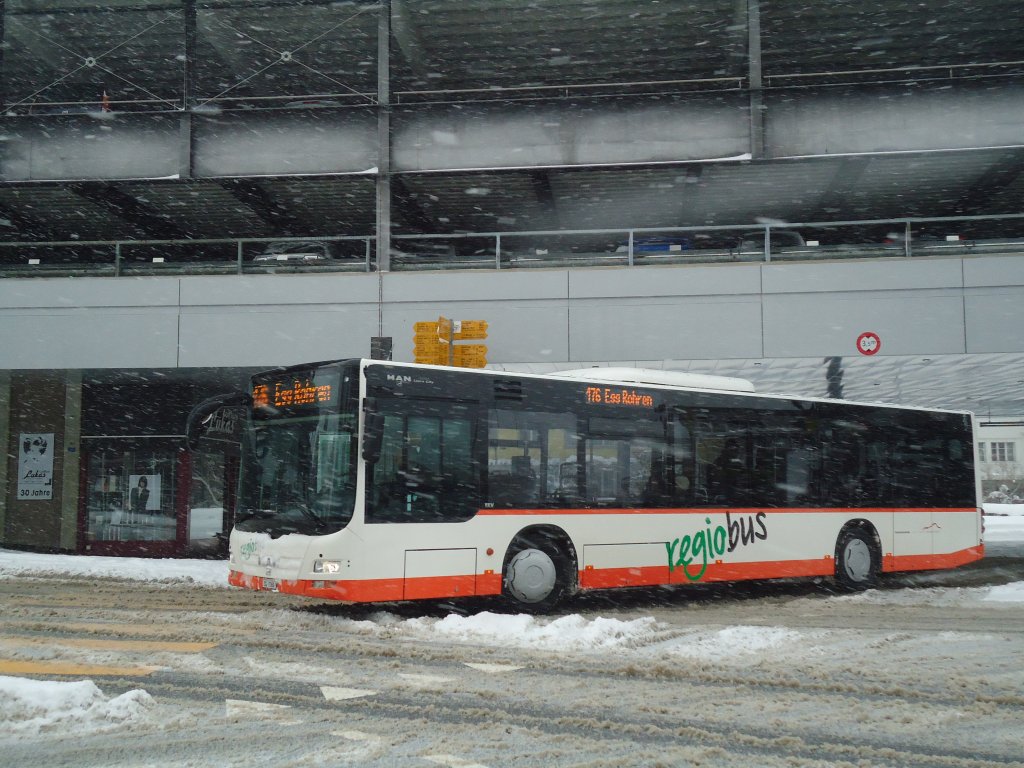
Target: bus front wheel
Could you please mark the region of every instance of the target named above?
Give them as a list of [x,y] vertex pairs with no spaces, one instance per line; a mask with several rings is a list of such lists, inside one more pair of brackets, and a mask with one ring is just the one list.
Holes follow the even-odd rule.
[[569,559],[554,543],[533,538],[517,537],[510,547],[503,578],[505,594],[515,602],[518,607],[529,612],[540,613],[550,610],[567,596],[569,589],[569,575],[572,567]]
[[836,554],[836,577],[840,585],[847,589],[854,590],[868,589],[876,584],[880,565],[876,545],[870,533],[860,528],[851,528],[842,533],[837,541]]

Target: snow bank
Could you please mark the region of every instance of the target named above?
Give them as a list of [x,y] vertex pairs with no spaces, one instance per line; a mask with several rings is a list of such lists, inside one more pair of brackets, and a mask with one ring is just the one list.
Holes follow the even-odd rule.
[[188,583],[206,586],[220,586],[227,587],[228,567],[225,561],[107,557],[39,554],[0,549],[0,576],[75,575],[172,584]]
[[960,607],[975,605],[982,603],[996,603],[1017,606],[1024,604],[1024,582],[1015,582],[1007,584],[990,587],[937,587],[873,590],[847,595],[837,595],[829,600],[861,602],[880,605],[912,606],[917,605]]
[[1009,516],[1024,517],[1024,504],[1011,504],[985,503],[982,505],[985,515],[996,516]]
[[982,600],[988,602],[998,602],[1024,604],[1024,582],[1016,582],[990,588],[988,594],[982,597]]
[[[1024,515],[1018,516],[996,516],[985,514],[984,519],[985,530],[983,538],[986,543],[1017,543],[1024,542]],[[1019,506],[1017,505],[1005,505],[1009,506]]]
[[655,633],[657,622],[651,616],[629,621],[601,618],[588,619],[576,614],[549,620],[523,614],[507,615],[483,612],[475,615],[466,616],[451,614],[440,620],[426,619],[411,619],[403,622],[403,628],[416,634],[454,641],[496,646],[550,650],[604,650],[634,646],[648,642]]
[[108,730],[144,720],[148,710],[153,704],[153,698],[144,690],[136,689],[110,699],[91,681],[67,682],[42,681],[0,676],[0,731],[9,734],[30,735],[57,728],[63,733],[69,732]]
[[674,656],[698,660],[714,660],[726,657],[737,657],[757,655],[784,647],[800,647],[805,645],[807,633],[779,627],[767,627],[738,625],[715,631],[703,630],[690,633],[662,646],[664,651]]

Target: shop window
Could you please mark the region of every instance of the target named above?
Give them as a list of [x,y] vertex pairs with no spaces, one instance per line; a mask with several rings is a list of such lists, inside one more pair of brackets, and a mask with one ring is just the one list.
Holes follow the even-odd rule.
[[87,446],[86,493],[86,537],[89,545],[111,542],[173,542],[176,538],[176,447],[160,440],[137,440],[117,446],[97,444]]

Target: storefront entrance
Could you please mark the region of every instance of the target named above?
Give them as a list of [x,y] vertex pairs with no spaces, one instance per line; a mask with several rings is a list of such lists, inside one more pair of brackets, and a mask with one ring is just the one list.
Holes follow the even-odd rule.
[[83,534],[79,539],[86,554],[100,555],[178,556],[184,552],[187,542],[188,489],[191,464],[189,454],[181,448],[180,441],[142,437],[126,439],[107,438],[83,440],[83,487],[81,491]]
[[213,429],[195,452],[186,450],[183,432],[187,413],[194,403],[234,385],[204,378],[201,371],[133,372],[102,371],[83,375],[82,422],[77,549],[82,554],[149,557],[226,557],[226,536],[233,521],[234,489],[237,480],[239,443],[244,413],[220,412]]

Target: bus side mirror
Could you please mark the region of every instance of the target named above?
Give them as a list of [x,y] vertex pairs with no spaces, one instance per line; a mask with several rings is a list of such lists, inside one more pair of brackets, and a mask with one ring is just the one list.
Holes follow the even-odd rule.
[[366,462],[373,464],[377,462],[380,457],[383,438],[385,419],[383,414],[373,410],[373,404],[369,402],[364,413],[363,434],[362,457]]
[[208,428],[212,417],[215,412],[224,407],[237,406],[243,406],[252,407],[252,396],[245,392],[233,392],[211,397],[201,402],[190,411],[186,424],[186,443],[189,450],[195,450]]

